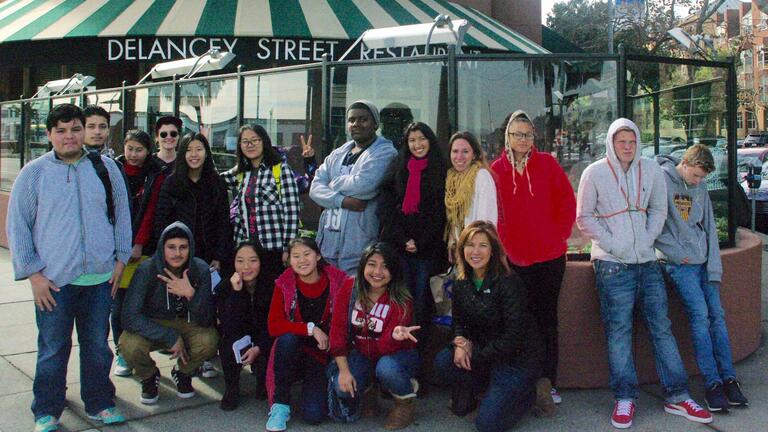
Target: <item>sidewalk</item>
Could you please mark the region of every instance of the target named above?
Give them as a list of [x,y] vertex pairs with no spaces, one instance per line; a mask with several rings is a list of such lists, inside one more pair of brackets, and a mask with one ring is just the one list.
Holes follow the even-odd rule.
[[[130,421],[115,427],[98,427],[86,418],[80,396],[78,349],[75,338],[67,378],[69,407],[62,416],[62,431],[219,431],[264,430],[267,409],[266,402],[255,400],[249,390],[253,383],[250,377],[243,376],[241,406],[235,412],[223,412],[218,407],[218,401],[223,390],[223,377],[193,380],[198,396],[188,400],[177,399],[170,375],[171,363],[166,356],[156,355],[162,376],[159,404],[149,407],[139,403],[140,384],[133,378],[112,377],[117,390],[117,404]],[[0,249],[0,388],[0,432],[25,432],[33,430],[33,419],[30,409],[36,354],[36,326],[31,292],[28,282],[14,282],[8,249]],[[716,416],[711,425],[696,425],[682,418],[664,413],[660,389],[657,385],[643,386],[632,431],[700,431],[755,432],[768,430],[768,350],[766,346],[768,307],[768,253],[763,253],[763,342],[759,350],[736,366],[744,390],[751,403],[750,408]],[[563,404],[559,406],[555,417],[547,419],[527,417],[513,430],[522,432],[537,431],[614,431],[609,418],[612,408],[612,395],[609,389],[593,390],[562,390]],[[428,399],[417,401],[417,423],[407,429],[414,431],[467,431],[474,430],[469,420],[455,417],[446,408],[449,397],[446,390],[435,389]],[[289,424],[289,431],[325,431],[383,429],[383,418],[366,419],[352,425],[340,425],[329,421],[315,427],[308,426],[295,417]],[[691,379],[691,389],[696,400],[703,403],[702,381],[696,377]],[[389,401],[381,404],[388,408]]]

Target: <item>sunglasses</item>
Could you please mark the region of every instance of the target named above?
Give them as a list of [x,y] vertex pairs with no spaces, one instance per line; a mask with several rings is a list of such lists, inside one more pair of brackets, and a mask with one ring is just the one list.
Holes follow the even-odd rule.
[[178,132],[174,131],[168,132],[162,131],[164,132],[160,132],[159,135],[162,138],[166,138],[170,133],[170,135],[172,138],[176,138],[178,136]]

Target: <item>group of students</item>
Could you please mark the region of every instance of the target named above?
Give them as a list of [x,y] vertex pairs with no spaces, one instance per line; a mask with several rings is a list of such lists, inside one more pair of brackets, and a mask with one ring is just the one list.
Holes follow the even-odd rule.
[[[106,138],[99,125],[109,123],[109,114],[97,107],[57,106],[48,117],[48,129],[54,152],[25,166],[16,181],[9,207],[8,232],[17,278],[31,280],[41,332],[33,409],[37,431],[56,431],[64,400],[61,388],[43,395],[60,381],[42,357],[68,353],[67,341],[58,341],[55,350],[40,323],[55,313],[62,288],[99,286],[112,296],[112,329],[117,348],[116,374],[140,378],[142,404],[157,403],[160,373],[149,353],[162,348],[179,361],[171,372],[180,398],[195,396],[191,378],[218,353],[226,384],[220,407],[230,411],[239,405],[241,368],[248,364],[257,378],[257,396],[269,399],[268,431],[284,431],[291,416],[291,384],[302,381],[300,408],[303,420],[314,425],[328,417],[345,422],[376,414],[380,392],[393,396],[385,427],[398,430],[414,422],[416,395],[425,395],[429,369],[451,386],[451,411],[461,417],[477,409],[475,424],[479,431],[507,430],[532,408],[541,415],[552,415],[562,399],[556,388],[558,352],[558,298],[565,270],[567,243],[575,222],[593,243],[592,256],[607,340],[611,382],[616,400],[610,421],[617,428],[631,427],[638,384],[631,358],[632,312],[636,303],[646,317],[666,398],[665,411],[705,424],[713,417],[688,396],[687,376],[670,329],[662,271],[668,272],[689,315],[698,365],[706,380],[706,403],[712,412],[747,404],[735,376],[718,288],[722,270],[712,207],[702,180],[715,167],[707,147],[692,146],[680,162],[668,156],[655,161],[640,157],[637,126],[623,118],[612,123],[606,140],[607,157],[592,164],[581,177],[578,202],[565,172],[550,154],[536,150],[534,121],[520,110],[505,118],[504,153],[489,166],[477,137],[466,131],[450,137],[447,161],[431,127],[418,121],[405,128],[401,149],[377,134],[380,112],[370,101],[360,100],[348,106],[346,119],[351,140],[330,153],[317,168],[311,143],[303,146],[305,174],[294,172],[261,125],[240,127],[235,168],[218,175],[205,134],[182,134],[182,120],[168,116],[156,121],[154,142],[148,133],[133,129],[125,135],[123,154],[114,161],[102,156],[112,187],[93,171],[76,170],[89,151],[81,147],[103,148]],[[38,185],[45,173],[62,176],[68,166],[60,197],[76,197],[81,225],[90,228],[66,250],[86,250],[85,260],[67,264],[36,242],[53,234],[39,224],[53,224],[54,197]],[[431,361],[425,350],[433,329],[429,279],[453,266],[452,341]],[[121,422],[107,368],[107,392],[94,397],[84,376],[84,399],[89,416],[105,423]],[[322,209],[316,239],[299,235],[301,194],[306,193]],[[98,370],[103,372],[107,334],[99,327],[98,336],[80,345],[99,348]],[[93,366],[93,353],[81,348],[81,363]],[[86,318],[70,311],[68,328]],[[72,167],[78,180],[67,190]]]

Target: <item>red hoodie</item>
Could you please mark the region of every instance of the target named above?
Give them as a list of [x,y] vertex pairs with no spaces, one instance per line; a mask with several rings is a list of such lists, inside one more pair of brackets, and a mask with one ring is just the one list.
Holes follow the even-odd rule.
[[556,160],[549,154],[537,151],[534,146],[522,174],[518,173],[503,153],[491,165],[496,183],[500,205],[498,231],[508,257],[513,264],[520,266],[527,266],[557,258],[567,252],[567,240],[571,233],[576,214],[576,203],[574,191],[565,173]]
[[[338,296],[336,313],[332,314],[330,341],[330,353],[331,357],[346,356],[353,347],[364,356],[372,360],[376,360],[382,356],[391,354],[401,351],[415,348],[415,344],[411,340],[397,341],[392,338],[392,332],[397,325],[410,325],[412,317],[412,305],[409,301],[405,309],[389,301],[389,293],[385,292],[367,313],[361,309],[359,302],[355,303],[351,317],[348,312],[354,283],[354,279],[349,279],[342,288]],[[349,339],[350,322],[351,320],[352,344],[348,343]],[[342,309],[347,312],[341,314]]]

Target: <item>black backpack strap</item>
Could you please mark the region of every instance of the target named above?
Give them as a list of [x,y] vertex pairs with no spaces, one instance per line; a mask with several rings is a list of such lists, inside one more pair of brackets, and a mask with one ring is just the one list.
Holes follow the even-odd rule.
[[104,187],[106,196],[106,202],[109,222],[113,225],[115,224],[115,209],[111,182],[108,171],[99,153],[95,151],[89,151],[87,155]]

